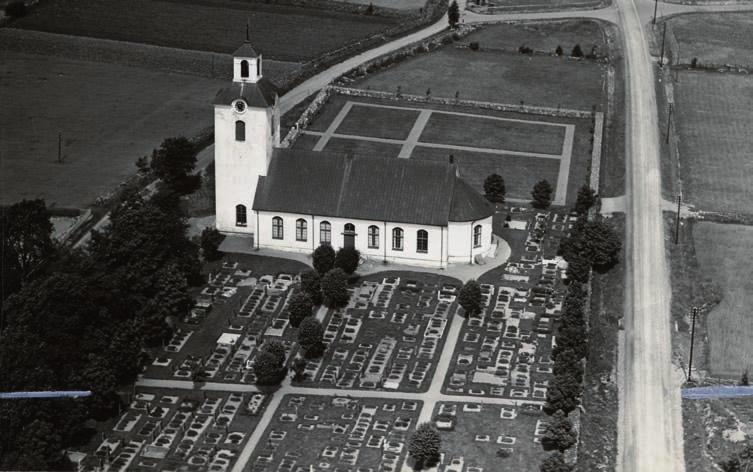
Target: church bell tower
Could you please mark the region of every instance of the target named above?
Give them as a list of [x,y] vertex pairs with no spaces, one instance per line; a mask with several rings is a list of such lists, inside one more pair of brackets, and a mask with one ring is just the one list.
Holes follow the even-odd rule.
[[277,110],[277,91],[275,86],[263,76],[262,57],[251,45],[247,31],[246,41],[233,54],[233,82],[217,94],[214,104],[216,226],[221,232],[253,235],[256,231],[256,219],[253,204],[259,178],[265,176],[275,145],[279,144],[279,114]]

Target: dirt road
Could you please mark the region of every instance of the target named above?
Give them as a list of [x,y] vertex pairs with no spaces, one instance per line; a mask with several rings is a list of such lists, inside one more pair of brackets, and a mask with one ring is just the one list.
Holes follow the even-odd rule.
[[627,248],[628,260],[624,350],[622,357],[621,396],[618,471],[627,472],[649,471],[684,472],[684,463],[679,386],[673,383],[669,316],[670,287],[665,255],[660,174],[658,124],[653,65],[636,2],[632,0],[617,0],[620,16],[626,55],[627,97],[626,145],[627,149]]

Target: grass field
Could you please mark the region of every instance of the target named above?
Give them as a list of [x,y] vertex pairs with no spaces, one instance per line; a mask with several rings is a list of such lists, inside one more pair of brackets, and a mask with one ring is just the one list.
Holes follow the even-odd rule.
[[743,13],[707,14],[695,14],[681,15],[674,17],[669,20],[679,47],[680,63],[689,63],[695,56],[700,63],[727,64],[739,64],[753,66],[753,12],[741,12]]
[[747,256],[753,253],[753,227],[737,225],[724,225],[706,222],[698,222],[695,227],[693,234],[699,266],[715,282],[722,288],[723,294],[721,303],[712,310],[706,322],[709,341],[709,368],[713,376],[726,376],[738,378],[746,368],[753,373],[753,317],[750,313],[750,307],[753,302],[753,266]]
[[[211,102],[215,94],[227,82],[176,74],[153,72],[130,67],[0,51],[0,101],[3,111],[0,115],[0,140],[2,203],[7,204],[26,198],[44,197],[48,204],[60,207],[84,207],[92,203],[95,198],[110,191],[135,171],[134,163],[137,158],[148,154],[166,138],[179,135],[191,136],[212,124]],[[62,134],[64,163],[57,163],[58,132]]]
[[198,1],[177,2],[153,0],[130,0],[126,2],[115,0],[52,0],[41,3],[29,16],[14,22],[13,26],[51,32],[151,44],[187,49],[232,53],[244,40],[247,21],[250,22],[251,37],[255,47],[269,58],[299,62],[309,60],[327,51],[334,50],[355,39],[367,37],[397,24],[400,19],[340,13],[323,10],[239,2],[225,2],[221,5],[211,5]]
[[686,471],[703,471],[720,470],[717,465],[720,461],[731,459],[735,454],[740,453],[745,445],[749,443],[751,435],[751,425],[753,425],[753,403],[748,396],[744,398],[708,400],[683,400],[682,406],[683,410]]
[[[544,452],[540,444],[533,442],[537,419],[546,420],[546,415],[525,415],[518,406],[513,408],[517,411],[517,417],[510,420],[500,419],[500,406],[482,405],[481,412],[463,412],[464,403],[446,402],[445,405],[456,405],[457,413],[455,429],[451,431],[440,431],[441,441],[440,451],[445,454],[443,463],[446,467],[455,458],[463,458],[463,470],[470,470],[466,467],[482,467],[484,471],[495,471],[538,472],[540,463],[549,454]],[[497,457],[496,452],[502,447],[509,447],[513,449],[512,455],[504,459]],[[514,445],[504,445],[495,443],[500,435],[515,439]],[[489,435],[489,441],[476,441],[476,435]],[[439,412],[440,404],[435,408],[435,414]]]
[[[472,117],[438,113],[433,113],[430,118],[421,136],[421,141],[463,146],[468,145],[479,147],[558,155],[562,153],[565,128],[558,126],[544,126],[535,123],[519,121],[505,121],[488,119],[483,117]],[[469,139],[469,129],[473,129],[473,138]]]
[[734,74],[721,74],[685,71],[679,73],[679,83],[675,85],[676,114],[676,128],[679,135],[681,170],[685,200],[703,210],[753,213],[753,162],[750,158],[753,153],[753,136],[750,125],[753,118],[753,77]]
[[[572,108],[588,110],[603,103],[605,97],[604,86],[604,69],[601,64],[589,61],[539,55],[531,56],[495,51],[484,51],[482,43],[482,51],[476,51],[449,45],[427,54],[420,54],[395,66],[370,75],[354,84],[355,87],[394,92],[400,86],[403,93],[424,95],[429,88],[433,96],[453,98],[458,92],[459,98],[495,102]],[[495,36],[497,32],[504,32],[508,25],[493,25],[465,37],[468,42],[479,38]]]
[[336,0],[353,4],[366,5],[372,4],[376,7],[390,8],[402,10],[407,10],[423,8],[426,4],[426,0]]
[[478,42],[481,48],[513,50],[517,51],[518,47],[523,44],[537,51],[555,52],[557,46],[561,46],[566,53],[570,52],[575,44],[580,44],[583,51],[588,52],[596,45],[598,51],[605,52],[606,44],[603,31],[597,22],[589,21],[563,21],[561,22],[531,23],[504,24],[504,26],[483,28],[469,37],[470,40]]
[[[418,159],[445,161],[452,155],[459,166],[461,177],[482,192],[484,179],[491,173],[498,173],[505,178],[508,198],[529,200],[532,187],[538,180],[546,179],[556,187],[560,168],[560,156],[565,150],[565,125],[574,126],[566,204],[574,201],[577,190],[585,181],[590,163],[590,120],[584,119],[564,118],[498,111],[469,107],[341,96],[333,94],[307,129],[292,146],[299,149],[313,149],[333,122],[341,120],[333,135],[322,150],[367,155],[399,157],[408,133],[416,126],[420,126],[419,112],[431,111],[411,153],[403,156]],[[360,136],[383,138],[393,141],[381,142],[355,139]],[[518,155],[514,152],[536,153],[555,157]],[[458,147],[483,148],[499,152],[492,153]],[[349,106],[349,110],[343,118],[340,112]]]

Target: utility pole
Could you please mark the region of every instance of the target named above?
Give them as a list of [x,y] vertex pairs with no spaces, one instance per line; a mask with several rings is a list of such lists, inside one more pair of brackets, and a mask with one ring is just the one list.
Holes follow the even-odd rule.
[[665,45],[666,29],[666,20],[663,26],[663,31],[661,47],[660,65],[663,69],[664,49]]
[[666,141],[667,145],[669,143],[670,133],[671,117],[672,119],[673,104],[669,103],[668,117],[667,128],[666,137]]
[[676,218],[675,235],[674,242],[676,246],[678,244],[679,236],[680,219],[681,201],[681,195],[677,194],[677,213]]
[[654,14],[653,15],[652,25],[655,25],[656,23],[657,12],[658,6],[658,0],[655,0]]
[[692,368],[693,354],[694,340],[695,324],[698,308],[693,306],[692,311],[691,336],[691,340],[689,358],[688,372],[687,379],[689,382],[692,379],[691,374]]

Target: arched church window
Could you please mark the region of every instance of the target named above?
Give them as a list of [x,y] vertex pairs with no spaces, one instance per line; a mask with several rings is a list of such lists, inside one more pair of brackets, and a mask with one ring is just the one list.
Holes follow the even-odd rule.
[[283,221],[281,217],[274,217],[272,220],[272,239],[283,239],[284,235],[283,230]]
[[474,247],[479,247],[481,246],[482,236],[482,226],[477,224],[474,228],[473,233],[473,243]]
[[403,230],[400,228],[394,228],[392,231],[392,250],[403,251]]
[[259,57],[256,62],[256,73],[257,77],[261,77],[261,57]]
[[249,65],[248,61],[244,60],[242,60],[240,64],[241,68],[241,77],[244,78],[248,78],[249,76]]
[[239,120],[235,122],[235,137],[236,141],[245,141],[245,122],[241,120]]
[[331,225],[328,221],[324,221],[320,223],[320,244],[331,244]]
[[424,253],[428,252],[428,232],[425,230],[417,230],[416,249],[418,253]]
[[307,221],[304,219],[296,219],[296,241],[307,241]]
[[245,205],[240,204],[236,206],[236,226],[243,227],[247,226],[247,210]]

